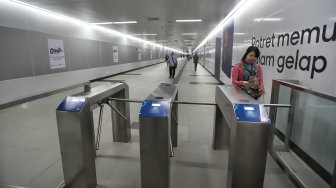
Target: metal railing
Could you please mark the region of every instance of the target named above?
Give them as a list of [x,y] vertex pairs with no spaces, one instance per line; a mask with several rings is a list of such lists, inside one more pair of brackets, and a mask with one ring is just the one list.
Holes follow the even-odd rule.
[[[328,139],[327,134],[334,134],[320,129],[329,127],[329,131],[335,131],[334,124],[331,120],[335,117],[328,117],[329,121],[324,120],[324,111],[330,112],[336,111],[336,97],[331,95],[316,91],[298,84],[300,82],[293,80],[273,80],[272,87],[271,104],[284,103],[285,99],[290,105],[288,112],[280,111],[276,108],[270,108],[270,117],[272,121],[272,133],[270,139],[270,145],[269,149],[270,153],[285,169],[289,175],[299,187],[324,187],[335,186],[332,179],[335,179],[335,169],[331,173],[326,170],[326,165],[322,166],[321,159],[336,158],[336,152],[332,152],[336,146],[336,142],[330,142],[325,140]],[[312,144],[308,145],[301,141],[303,139],[310,143],[320,143],[319,145],[315,144],[315,148],[325,148],[326,151],[330,150],[327,157],[316,157],[319,155],[323,155],[323,153],[313,153],[317,151],[313,148]],[[306,167],[301,168],[307,168],[304,175],[296,170],[300,163],[295,163],[296,160],[302,160],[311,170]],[[311,117],[310,113],[315,114],[316,110],[321,112]],[[321,100],[326,106],[320,105]],[[320,136],[318,132],[324,132]],[[283,143],[279,145],[274,144],[281,143],[281,139]],[[279,136],[280,140],[276,140]],[[284,121],[287,116],[287,121]],[[331,147],[326,145],[331,144]],[[333,163],[334,161],[328,161]]]

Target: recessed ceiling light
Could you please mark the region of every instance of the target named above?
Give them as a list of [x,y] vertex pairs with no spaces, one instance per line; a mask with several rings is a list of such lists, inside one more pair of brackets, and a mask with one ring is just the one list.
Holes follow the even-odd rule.
[[176,20],[176,22],[200,22],[203,20],[199,19],[192,19],[188,20]]
[[137,23],[137,21],[124,21],[120,22],[112,22],[115,24],[126,24]]
[[197,33],[181,33],[181,35],[197,35]]

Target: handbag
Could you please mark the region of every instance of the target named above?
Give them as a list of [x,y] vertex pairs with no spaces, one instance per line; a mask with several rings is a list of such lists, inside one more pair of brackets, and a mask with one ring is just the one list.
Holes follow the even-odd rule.
[[248,81],[249,84],[244,85],[240,88],[244,91],[249,95],[255,99],[257,99],[264,94],[260,91],[260,79],[257,75],[257,69],[255,72],[251,72],[251,71],[247,69],[242,65],[243,66],[241,66],[243,70],[247,70],[249,73],[250,74],[247,81]]

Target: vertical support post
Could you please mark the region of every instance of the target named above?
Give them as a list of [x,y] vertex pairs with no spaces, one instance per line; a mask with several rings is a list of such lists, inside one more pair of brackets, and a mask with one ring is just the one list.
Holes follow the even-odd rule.
[[[111,111],[112,123],[112,127],[113,141],[116,142],[125,142],[125,143],[129,141],[131,137],[130,122],[130,120],[129,103],[128,103],[121,101],[117,101],[113,100],[112,102],[111,100],[112,105],[128,119],[128,121],[119,115],[116,111],[112,110]],[[115,98],[128,98],[128,88],[126,89],[121,91],[112,96]]]
[[206,45],[204,45],[204,54],[203,59],[204,57],[203,61],[204,59],[204,64],[203,65],[205,69],[205,61],[206,55],[205,48],[206,50]]
[[294,117],[295,111],[296,103],[298,96],[298,92],[292,88],[291,90],[290,101],[291,109],[290,107],[288,118],[288,125],[286,130],[285,141],[285,147],[288,152],[290,148],[290,146],[289,146],[292,133],[294,121]]
[[227,150],[229,149],[230,137],[230,130],[226,121],[223,115],[223,114],[217,104],[215,110],[214,122],[215,122],[213,134],[213,141],[212,145],[214,150]]
[[[269,151],[273,152],[273,146],[274,140],[275,128],[277,113],[277,108],[275,107],[270,107],[270,114],[269,112],[271,123],[270,139],[269,144]],[[271,100],[271,104],[278,104],[279,92],[280,85],[274,80],[272,82]]]
[[[171,135],[172,143],[173,147],[177,147],[178,143],[178,135],[177,137],[178,133],[178,104],[174,103],[172,105],[171,114],[172,112],[171,119]],[[176,97],[175,97],[174,101],[178,101],[178,93],[176,93]]]
[[215,78],[218,80],[220,80],[221,60],[221,38],[216,38],[215,56]]

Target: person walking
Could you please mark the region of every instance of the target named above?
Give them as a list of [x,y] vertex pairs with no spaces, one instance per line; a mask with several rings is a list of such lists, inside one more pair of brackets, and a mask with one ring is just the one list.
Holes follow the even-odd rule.
[[167,68],[169,65],[169,55],[167,53],[165,56],[165,60],[167,63]]
[[171,52],[171,55],[169,57],[169,78],[174,78],[175,74],[175,70],[177,66],[178,61],[177,60],[176,55],[175,57],[174,52]]
[[199,55],[198,57],[197,51],[193,57],[194,65],[195,72],[197,70],[197,66],[199,59]]

